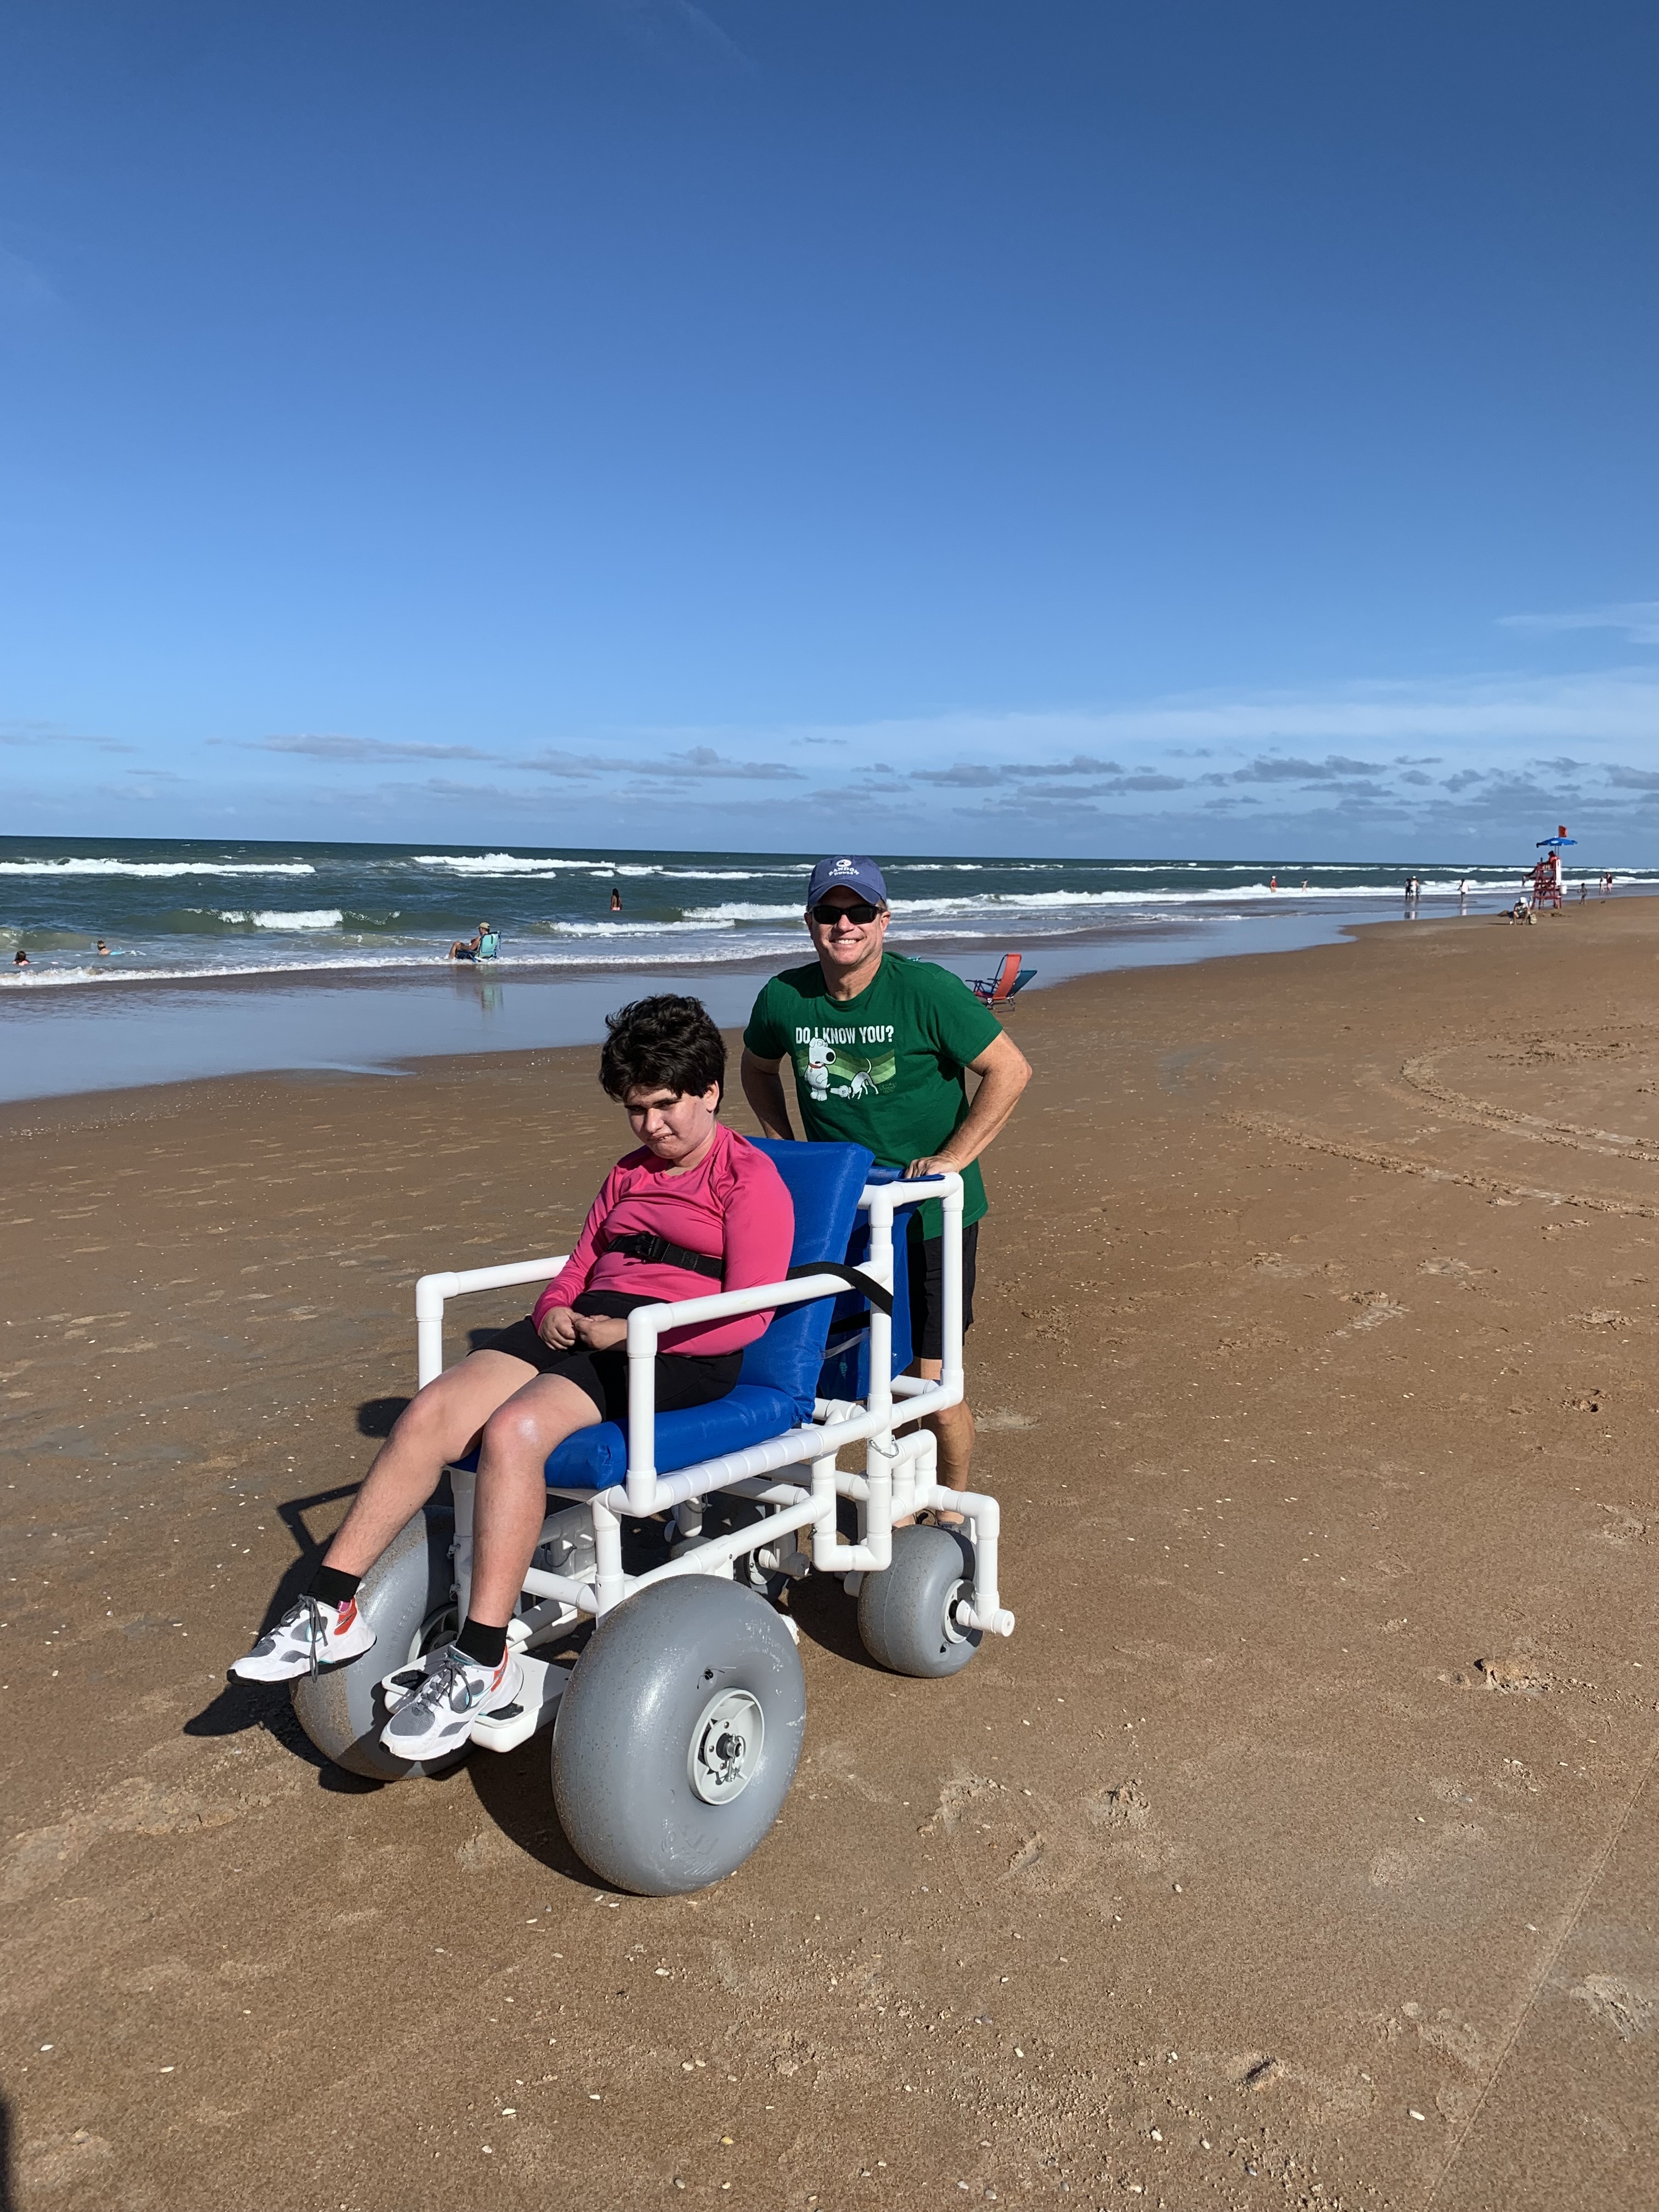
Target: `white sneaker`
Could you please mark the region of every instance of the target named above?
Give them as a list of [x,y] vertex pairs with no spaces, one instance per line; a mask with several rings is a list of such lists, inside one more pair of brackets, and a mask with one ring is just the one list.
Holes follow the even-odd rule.
[[245,1681],[271,1682],[290,1680],[348,1662],[369,1650],[375,1643],[374,1632],[359,1611],[355,1596],[338,1606],[308,1595],[301,1598],[229,1672],[232,1678]]
[[474,1723],[486,1712],[512,1703],[522,1685],[522,1669],[510,1648],[493,1669],[468,1657],[452,1644],[430,1654],[425,1662],[424,1680],[404,1695],[381,1733],[381,1743],[397,1757],[415,1762],[428,1762],[450,1755],[466,1747]]

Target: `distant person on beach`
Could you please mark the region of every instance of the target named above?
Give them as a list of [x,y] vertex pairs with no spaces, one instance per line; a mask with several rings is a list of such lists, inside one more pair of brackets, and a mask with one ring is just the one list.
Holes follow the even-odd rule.
[[1523,896],[1516,900],[1509,912],[1508,920],[1510,926],[1522,922],[1531,927],[1534,919],[1532,908],[1527,899]]
[[30,965],[29,957],[26,950],[20,945],[14,955],[14,968],[20,968]]
[[[744,1035],[741,1073],[744,1093],[769,1138],[794,1139],[779,1070],[789,1056],[806,1139],[865,1144],[880,1164],[915,1177],[952,1170],[963,1176],[963,1313],[964,1329],[971,1324],[978,1225],[988,1207],[978,1160],[1006,1122],[1032,1072],[1021,1052],[965,983],[937,964],[884,952],[890,912],[884,876],[868,856],[821,860],[811,873],[805,918],[817,960],[775,976],[759,993]],[[912,1371],[933,1380],[942,1375],[942,1205],[932,1200],[909,1216],[907,1255],[915,1359]],[[927,1418],[938,1442],[939,1480],[950,1489],[966,1490],[975,1428],[966,1402]],[[970,1103],[964,1079],[970,1071],[981,1079]]]
[[610,896],[610,908],[612,913],[619,913],[623,911],[623,901],[619,886],[613,885]]
[[100,938],[96,940],[95,949],[97,955],[108,957],[110,950],[106,941]]
[[499,951],[499,936],[490,922],[480,922],[471,940],[459,940],[452,945],[447,957],[453,961],[469,962],[492,959],[497,957]]
[[[706,1296],[715,1279],[729,1292],[781,1280],[787,1271],[793,1239],[793,1206],[778,1170],[765,1154],[719,1121],[726,1054],[719,1030],[696,999],[666,994],[637,1001],[610,1017],[599,1071],[604,1090],[623,1105],[638,1144],[608,1174],[569,1259],[528,1315],[421,1389],[398,1418],[304,1595],[230,1671],[241,1681],[284,1681],[360,1657],[376,1640],[356,1600],[362,1578],[435,1490],[444,1468],[477,1443],[479,1454],[470,1610],[455,1638],[426,1659],[424,1678],[381,1729],[381,1741],[395,1755],[417,1763],[446,1757],[465,1746],[479,1712],[513,1698],[522,1676],[506,1637],[546,1515],[545,1460],[563,1440],[590,1425],[627,1418],[629,1391],[626,1316],[639,1306]],[[738,1380],[744,1346],[763,1334],[772,1316],[769,1311],[665,1332],[655,1365],[658,1411],[693,1408],[726,1397]],[[402,1650],[386,1652],[388,1671],[408,1658]]]
[[1269,887],[1270,892],[1276,893],[1278,890],[1276,874],[1270,874]]

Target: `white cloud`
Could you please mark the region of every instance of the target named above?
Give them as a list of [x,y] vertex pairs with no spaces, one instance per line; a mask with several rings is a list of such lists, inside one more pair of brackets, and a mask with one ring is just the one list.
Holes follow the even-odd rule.
[[1589,630],[1616,631],[1633,642],[1659,646],[1659,600],[1614,603],[1601,607],[1546,614],[1522,614],[1499,617],[1499,627],[1540,634],[1549,634]]
[[303,757],[323,761],[344,763],[388,762],[395,760],[467,760],[484,762],[499,760],[500,756],[465,744],[442,744],[374,739],[342,735],[274,735],[254,740],[232,740],[240,749]]
[[723,756],[709,744],[700,744],[659,757],[644,759],[549,750],[512,764],[539,772],[589,779],[602,775],[623,776],[674,783],[696,780],[738,781],[800,781],[803,772],[781,763],[734,760]]
[[[1183,695],[1104,708],[989,714],[962,711],[854,725],[775,729],[765,733],[773,744],[840,738],[867,766],[848,777],[841,804],[900,799],[921,789],[953,795],[955,817],[990,823],[1018,817],[1058,824],[1070,807],[1083,834],[1098,836],[1105,823],[1145,827],[1207,818],[1255,805],[1239,786],[1268,789],[1275,820],[1389,820],[1430,827],[1452,816],[1615,804],[1614,788],[1646,792],[1645,770],[1622,765],[1650,751],[1659,731],[1659,675],[1630,669],[1586,675],[1532,677],[1496,674],[1439,684],[1356,684],[1316,690]],[[827,791],[808,803],[833,803]]]
[[[447,743],[441,726],[406,741],[309,733],[270,737],[173,758],[191,780],[173,788],[172,811],[181,835],[234,799],[272,826],[331,808],[361,836],[475,835],[580,844],[617,841],[676,845],[1212,854],[1292,849],[1345,858],[1397,852],[1510,852],[1566,818],[1622,864],[1650,843],[1659,806],[1659,670],[1626,667],[1586,675],[1486,675],[1464,680],[1189,693],[1095,708],[936,713],[857,723],[608,727],[550,748]],[[112,743],[15,723],[0,736],[35,750],[25,770],[57,789],[15,793],[57,820],[75,797],[81,746]],[[488,763],[477,782],[395,781],[374,770]],[[225,788],[227,766],[261,759],[260,787]]]
[[1028,762],[1025,774],[1066,755],[1099,756],[1101,768],[1127,754],[1174,758],[1189,749],[1255,753],[1281,746],[1323,750],[1461,748],[1481,745],[1652,742],[1659,729],[1659,678],[1644,668],[1584,674],[1529,677],[1497,673],[1445,683],[1358,683],[1318,690],[1181,694],[1133,704],[1037,712],[947,712],[930,716],[775,730],[774,738],[833,735],[847,738],[863,753],[902,765]]
[[129,754],[137,750],[136,746],[102,737],[69,732],[50,723],[24,721],[0,725],[0,746],[27,750],[39,747],[88,746],[106,753]]
[[1364,777],[1384,772],[1382,763],[1331,755],[1320,763],[1297,757],[1262,756],[1229,773],[1209,773],[1200,780],[1208,783],[1220,782],[1319,783]]
[[984,763],[957,762],[943,768],[912,768],[908,772],[915,780],[960,787],[986,787],[994,784],[1033,777],[1116,776],[1124,773],[1118,763],[1079,754],[1069,760],[1026,764],[1011,762]]

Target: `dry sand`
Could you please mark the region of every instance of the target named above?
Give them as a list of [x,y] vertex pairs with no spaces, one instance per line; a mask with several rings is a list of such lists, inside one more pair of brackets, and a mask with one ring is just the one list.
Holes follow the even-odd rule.
[[780,1829],[732,1881],[672,1902],[607,1895],[574,1864],[551,1816],[545,1740],[435,1782],[372,1789],[318,1766],[276,1695],[227,1690],[222,1670],[336,1520],[413,1367],[410,1281],[422,1270],[561,1248],[623,1133],[582,1052],[431,1065],[410,1079],[244,1079],[9,1109],[3,1131],[6,1413],[6,2066],[20,2202],[33,2208],[398,2212],[418,2207],[1136,2205],[1652,2212],[1659,2160],[1659,1644],[1654,1629],[1659,902],[1584,908],[1528,932],[1479,921],[1370,928],[1344,947],[1088,979],[1023,1002],[1017,1022],[1037,1079],[990,1163],[994,1206],[969,1361],[984,1478],[1006,1502],[1005,1591],[1020,1627],[950,1682],[895,1680],[864,1661],[838,1585],[796,1593],[811,1705],[806,1753]]

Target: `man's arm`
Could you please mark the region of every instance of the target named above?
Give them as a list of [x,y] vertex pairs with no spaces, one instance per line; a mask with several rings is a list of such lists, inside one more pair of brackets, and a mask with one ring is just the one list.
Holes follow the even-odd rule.
[[740,1082],[744,1095],[768,1138],[786,1141],[794,1141],[781,1075],[781,1058],[767,1060],[754,1055],[745,1047],[740,1062]]
[[965,1118],[940,1153],[911,1161],[905,1171],[908,1179],[945,1170],[959,1171],[977,1158],[991,1144],[1008,1120],[1033,1071],[1011,1037],[1005,1032],[1000,1035],[968,1066],[981,1079]]

